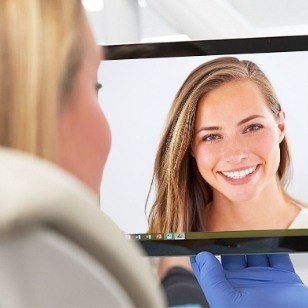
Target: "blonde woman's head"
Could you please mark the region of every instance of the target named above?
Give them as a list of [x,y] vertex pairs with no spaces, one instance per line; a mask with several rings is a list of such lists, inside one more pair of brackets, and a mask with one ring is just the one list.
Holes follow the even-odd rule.
[[[27,152],[55,162],[97,191],[99,185],[101,173],[109,148],[110,139],[108,126],[97,103],[97,69],[101,56],[90,31],[80,0],[31,0],[27,1],[13,0],[0,0],[0,145]],[[104,137],[101,132],[101,126],[104,130]],[[98,151],[106,151],[99,155]]]
[[61,1],[57,0],[49,1],[35,1],[1,0],[0,5],[0,43],[1,47],[0,56],[0,100],[1,104],[0,121],[0,145],[17,149],[50,159],[54,157],[54,148],[56,115],[60,105],[70,93],[74,77],[82,61],[84,50],[84,45],[81,28],[82,12],[79,1]]

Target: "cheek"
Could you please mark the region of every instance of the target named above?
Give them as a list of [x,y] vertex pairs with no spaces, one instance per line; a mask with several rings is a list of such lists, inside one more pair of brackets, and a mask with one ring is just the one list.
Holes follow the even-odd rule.
[[89,105],[85,111],[87,115],[83,117],[83,124],[79,128],[80,138],[84,141],[81,143],[82,149],[79,150],[85,150],[87,153],[87,161],[92,165],[93,173],[95,168],[98,170],[102,170],[105,164],[110,149],[111,143],[111,138],[110,129],[107,121],[99,105],[95,101],[95,103]]
[[205,177],[214,169],[217,164],[219,160],[220,155],[220,151],[218,148],[212,147],[207,147],[201,145],[201,146],[197,147],[195,151],[194,152],[194,156],[199,170],[202,176]]
[[250,147],[251,151],[255,153],[260,157],[267,161],[273,159],[278,155],[279,158],[279,138],[275,133],[275,132],[270,130],[260,134],[256,134],[256,136],[252,139],[250,143]]
[[98,193],[103,169],[109,152],[111,141],[110,131],[108,123],[97,102],[96,97],[88,96],[84,97],[80,96],[80,100],[72,103],[69,109],[59,116],[59,130],[57,144],[57,160],[58,164],[68,171],[73,174]]

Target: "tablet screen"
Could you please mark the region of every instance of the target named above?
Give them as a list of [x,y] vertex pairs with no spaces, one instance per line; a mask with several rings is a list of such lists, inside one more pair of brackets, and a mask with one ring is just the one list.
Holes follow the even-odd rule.
[[[106,46],[104,50],[107,59],[101,62],[98,79],[104,85],[99,95],[99,100],[108,119],[112,133],[112,147],[104,172],[101,193],[103,201],[101,207],[130,238],[141,241],[150,255],[193,254],[200,250],[208,250],[218,254],[226,253],[307,251],[308,218],[305,214],[308,191],[306,187],[306,176],[308,172],[308,147],[306,143],[308,132],[308,104],[306,92],[308,81],[308,36],[293,37],[245,39],[170,43]],[[252,224],[236,231],[226,229],[221,232],[190,233],[185,230],[175,233],[165,231],[148,233],[148,218],[157,193],[155,185],[149,193],[152,181],[155,157],[164,131],[168,114],[177,93],[189,74],[199,66],[222,57],[234,57],[240,60],[248,60],[258,65],[272,84],[285,115],[285,131],[289,145],[292,171],[286,191],[295,200],[299,200],[301,215],[295,215],[290,223],[291,229],[302,229],[297,232],[286,229],[274,231],[275,225],[268,230],[250,231],[257,228]],[[226,175],[233,177],[232,181],[241,176],[240,172],[229,173]],[[238,156],[244,157],[247,153],[242,152]],[[263,216],[269,214],[265,210]]]

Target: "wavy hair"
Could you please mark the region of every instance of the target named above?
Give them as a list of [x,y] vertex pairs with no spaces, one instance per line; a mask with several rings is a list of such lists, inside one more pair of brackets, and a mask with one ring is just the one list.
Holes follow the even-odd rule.
[[[226,83],[237,80],[250,80],[257,85],[274,117],[278,120],[281,108],[273,87],[267,77],[255,63],[247,60],[240,60],[234,57],[221,57],[214,60],[204,63],[191,72],[177,93],[169,112],[166,125],[156,156],[151,190],[154,183],[157,194],[149,216],[149,232],[178,232],[201,231],[205,229],[203,219],[204,207],[213,200],[212,187],[203,179],[191,154],[191,144],[193,140],[197,106],[201,98],[207,93]],[[289,177],[289,170],[291,159],[286,136],[280,144],[280,162],[277,174],[283,194],[293,200],[286,192],[286,187]]]
[[61,108],[68,100],[74,79],[83,59],[84,40],[82,32],[84,19],[81,2],[77,0],[31,0],[27,1],[13,0],[0,0],[0,7],[0,139],[0,145],[28,152],[50,160],[54,160],[54,146],[56,135],[57,114]]

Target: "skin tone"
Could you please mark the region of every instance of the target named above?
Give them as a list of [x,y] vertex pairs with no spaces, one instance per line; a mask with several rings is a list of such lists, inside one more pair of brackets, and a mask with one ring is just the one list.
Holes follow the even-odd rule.
[[100,186],[103,169],[110,149],[111,141],[110,129],[107,121],[98,103],[97,90],[98,92],[97,77],[97,70],[102,57],[101,53],[101,49],[97,46],[87,23],[85,23],[85,36],[86,40],[85,49],[85,55],[82,65],[77,74],[74,89],[65,109],[60,111],[58,126],[57,153],[57,163],[67,171],[74,175],[94,191],[98,195]]
[[213,187],[213,202],[207,206],[204,214],[207,231],[267,229],[279,229],[288,228],[300,210],[298,206],[285,199],[281,191],[277,177],[277,171],[280,160],[280,152],[279,145],[285,135],[285,120],[284,113],[280,112],[278,120],[274,117],[257,85],[251,81],[231,81],[211,91],[202,98],[197,109],[195,127],[195,135],[192,147],[192,155],[196,160],[198,168],[203,178]]

